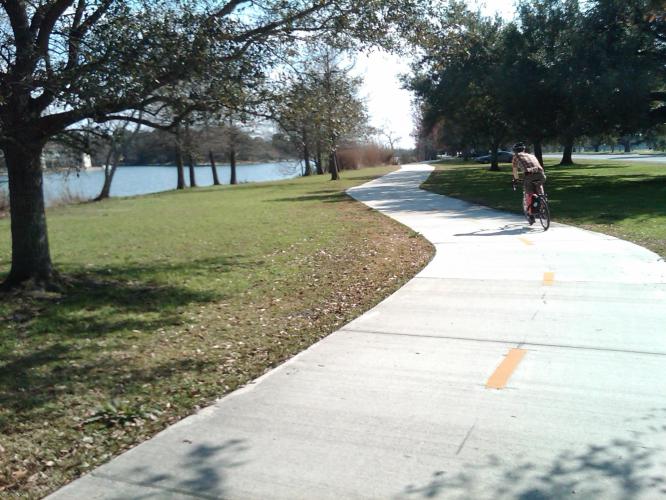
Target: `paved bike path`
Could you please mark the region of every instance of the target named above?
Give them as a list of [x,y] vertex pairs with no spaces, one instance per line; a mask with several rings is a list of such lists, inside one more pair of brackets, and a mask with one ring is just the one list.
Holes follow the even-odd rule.
[[666,263],[650,251],[615,238],[556,224],[546,233],[526,227],[522,218],[420,190],[432,167],[416,164],[349,191],[351,195],[418,231],[435,244],[438,254],[420,274],[381,304],[271,372],[57,492],[52,498],[120,499],[135,498],[321,499],[332,498],[659,498],[666,493]]

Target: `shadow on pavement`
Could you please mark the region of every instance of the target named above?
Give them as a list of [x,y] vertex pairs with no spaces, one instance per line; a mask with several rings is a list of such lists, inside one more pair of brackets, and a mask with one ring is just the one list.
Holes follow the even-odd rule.
[[522,224],[508,224],[496,229],[482,229],[467,233],[461,233],[455,234],[452,236],[505,236],[527,234],[538,233],[543,232],[542,228],[534,226],[530,227],[524,223]]
[[[170,498],[181,495],[188,497],[211,499],[226,498],[225,485],[226,475],[228,470],[244,465],[246,462],[239,460],[239,456],[248,449],[244,439],[230,439],[219,445],[195,444],[184,441],[182,446],[191,446],[192,448],[172,472],[162,472],[161,464],[145,465],[127,470],[120,478],[115,474],[107,477],[104,473],[92,474],[133,485],[154,489],[155,490],[144,494],[130,496],[135,500],[142,500],[162,498]],[[126,491],[113,498],[117,500],[126,500],[128,497]]]
[[643,495],[647,498],[666,497],[666,479],[661,473],[666,465],[662,447],[647,446],[646,442],[663,441],[666,436],[666,408],[652,410],[642,419],[627,419],[626,428],[638,427],[643,430],[628,431],[625,437],[611,439],[605,443],[593,444],[581,444],[580,448],[560,451],[550,463],[542,464],[512,459],[508,460],[505,456],[488,455],[484,463],[463,464],[464,471],[451,474],[444,470],[436,470],[420,484],[408,484],[394,499],[433,498],[512,498],[524,500],[539,500],[563,498],[635,498]]

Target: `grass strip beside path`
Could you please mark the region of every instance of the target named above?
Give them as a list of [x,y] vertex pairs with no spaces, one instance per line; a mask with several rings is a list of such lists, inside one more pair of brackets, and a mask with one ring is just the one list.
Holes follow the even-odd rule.
[[[364,312],[398,288],[426,264],[434,253],[430,244],[405,227],[347,197],[343,190],[393,170],[386,167],[343,173],[343,181],[331,182],[326,175],[272,183],[206,188],[57,208],[48,212],[49,234],[55,264],[72,282],[64,295],[3,296],[0,308],[0,497],[38,498],[145,439],[174,422],[264,373]],[[0,277],[8,272],[10,255],[9,220],[0,220]]]
[[[585,160],[568,167],[559,166],[553,161],[547,161],[545,166],[547,178],[546,188],[553,220],[608,234],[634,242],[666,257],[666,164],[629,162],[618,160],[599,161]],[[503,165],[500,172],[489,171],[487,166],[469,163],[448,162],[439,166],[421,187],[427,190],[506,211],[521,213],[521,191],[514,192],[511,187],[511,165]]]

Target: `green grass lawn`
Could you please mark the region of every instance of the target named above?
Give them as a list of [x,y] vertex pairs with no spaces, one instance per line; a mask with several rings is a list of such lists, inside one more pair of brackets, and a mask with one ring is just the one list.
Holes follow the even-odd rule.
[[[597,161],[593,160],[578,161],[574,166],[561,167],[554,160],[546,162],[547,190],[553,220],[613,235],[642,245],[666,258],[666,164],[627,162],[620,160]],[[439,165],[422,187],[429,190],[507,211],[521,212],[521,194],[511,190],[511,165],[502,165],[500,172],[490,172],[486,166],[470,163],[447,163]]]
[[[343,173],[342,181],[332,182],[325,175],[272,183],[206,188],[57,208],[48,212],[49,235],[55,266],[70,282],[65,293],[31,296],[25,294],[0,297],[0,497],[40,497],[259,375],[298,352],[374,305],[412,277],[432,256],[433,248],[410,230],[348,198],[342,191],[393,169],[386,167]],[[10,255],[9,220],[0,219],[0,278],[8,272]]]

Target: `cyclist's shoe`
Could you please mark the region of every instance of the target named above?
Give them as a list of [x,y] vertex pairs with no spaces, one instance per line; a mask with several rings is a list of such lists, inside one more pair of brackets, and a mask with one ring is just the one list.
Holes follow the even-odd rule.
[[529,224],[532,225],[535,223],[535,217],[532,215],[527,216],[529,217]]

